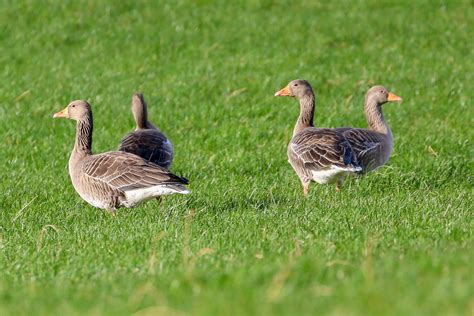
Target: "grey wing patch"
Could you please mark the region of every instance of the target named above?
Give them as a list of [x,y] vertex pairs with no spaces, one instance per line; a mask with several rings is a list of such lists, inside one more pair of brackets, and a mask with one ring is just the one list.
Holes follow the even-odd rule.
[[378,144],[372,143],[367,143],[366,145],[366,149],[362,150],[357,153],[357,157],[363,167],[365,173],[366,172],[375,169],[377,165],[377,161],[378,153],[379,153],[381,149],[381,145],[377,143]]
[[166,137],[165,135],[158,130],[154,129],[148,129],[146,130],[140,130],[127,134],[122,140],[118,150],[122,151],[132,153],[161,166],[165,168],[170,168],[173,158],[173,147],[170,141]]

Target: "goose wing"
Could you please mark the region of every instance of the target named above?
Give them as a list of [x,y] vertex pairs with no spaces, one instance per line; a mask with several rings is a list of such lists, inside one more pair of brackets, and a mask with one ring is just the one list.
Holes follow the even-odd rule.
[[350,171],[359,171],[360,169],[356,158],[348,141],[333,129],[328,129],[308,128],[294,136],[288,148],[288,153],[290,160],[297,160],[305,169],[314,170],[319,170],[331,168],[343,169]]
[[356,156],[357,160],[363,169],[364,171],[371,170],[377,163],[378,158],[380,154],[382,144],[378,133],[368,130],[364,129],[350,128],[342,128],[338,130],[344,138],[348,141],[352,148]]
[[139,156],[147,160],[166,168],[170,168],[173,158],[173,148],[171,143],[163,133],[155,129],[148,129],[144,130],[138,130],[128,134],[122,139],[119,147],[119,151],[131,153]]
[[125,191],[161,185],[181,186],[188,183],[187,179],[177,176],[166,169],[147,161],[140,157],[130,153],[115,151],[92,156],[83,163],[81,170],[83,175],[92,182],[104,183],[114,189]]

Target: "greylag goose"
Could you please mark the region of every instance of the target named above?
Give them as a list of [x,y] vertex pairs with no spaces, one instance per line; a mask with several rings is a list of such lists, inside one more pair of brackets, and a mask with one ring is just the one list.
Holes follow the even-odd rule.
[[392,146],[392,135],[384,119],[379,105],[389,101],[402,100],[382,87],[377,86],[370,89],[366,97],[366,114],[371,130],[347,128],[332,129],[328,128],[315,128],[313,124],[315,105],[315,96],[311,86],[306,80],[293,80],[287,86],[275,93],[275,96],[292,96],[300,101],[300,114],[294,129],[292,139],[288,147],[288,160],[302,183],[304,195],[308,195],[310,182],[314,181],[320,184],[335,183],[337,191],[339,191],[346,176],[351,174],[364,173],[384,164],[388,159]]
[[78,100],[72,102],[63,110],[54,114],[52,118],[67,118],[76,120],[76,138],[74,147],[69,160],[69,172],[74,189],[85,201],[94,206],[115,213],[116,209],[122,207],[131,208],[144,201],[163,195],[178,193],[185,194],[190,192],[183,186],[189,183],[186,179],[175,175],[169,171],[134,154],[118,151],[113,151],[94,155],[91,150],[93,125],[93,118],[90,104],[85,101]]
[[366,94],[364,105],[364,111],[368,125],[368,129],[345,127],[336,129],[350,144],[356,156],[358,162],[362,169],[361,173],[366,173],[382,166],[389,160],[393,147],[393,136],[390,128],[384,118],[382,110],[382,105],[388,102],[397,102],[403,100],[383,86],[378,85],[370,88]]
[[148,121],[147,105],[142,94],[137,93],[132,96],[132,111],[136,124],[135,131],[128,134],[122,139],[118,150],[122,151],[132,153],[163,167],[169,169],[172,163],[173,157],[173,148],[172,144],[166,136],[156,127]]

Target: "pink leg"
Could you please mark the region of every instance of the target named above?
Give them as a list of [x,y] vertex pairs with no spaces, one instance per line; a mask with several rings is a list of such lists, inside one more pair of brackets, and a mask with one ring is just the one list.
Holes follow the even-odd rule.
[[309,193],[309,185],[310,183],[308,182],[306,183],[302,183],[303,187],[303,192],[305,197],[308,197]]

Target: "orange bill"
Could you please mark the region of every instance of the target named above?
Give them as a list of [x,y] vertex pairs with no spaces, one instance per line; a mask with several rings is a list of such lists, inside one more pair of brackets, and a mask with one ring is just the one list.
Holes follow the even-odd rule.
[[285,87],[275,93],[275,96],[290,96],[291,94],[289,89],[288,86]]
[[54,118],[67,118],[68,116],[68,107],[67,107],[61,111],[54,114],[53,117]]
[[402,98],[390,92],[388,94],[388,99],[386,99],[390,102],[397,101],[401,101],[402,99]]

